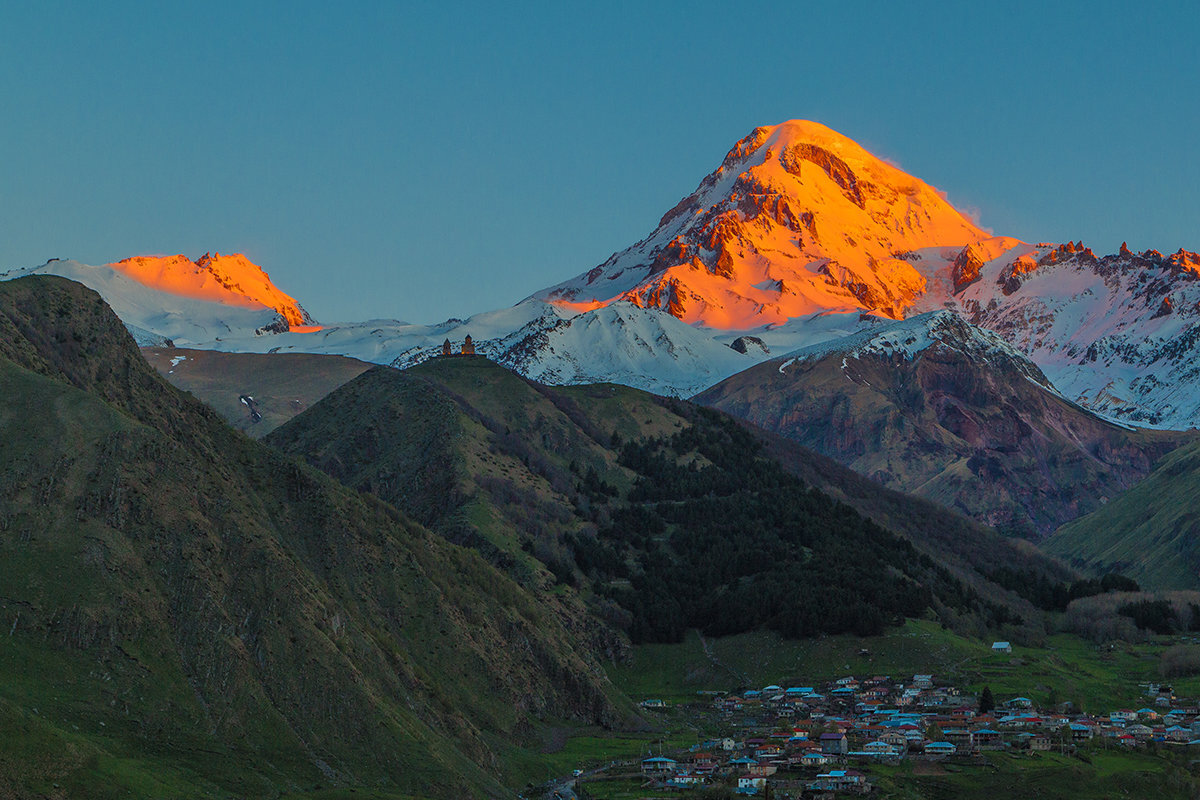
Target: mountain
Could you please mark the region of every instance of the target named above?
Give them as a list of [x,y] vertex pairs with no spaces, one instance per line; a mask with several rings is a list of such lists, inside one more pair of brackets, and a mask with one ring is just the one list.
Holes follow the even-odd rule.
[[993,330],[1032,359],[1066,397],[1110,418],[1141,426],[1173,429],[1200,428],[1200,255],[1182,250],[1167,256],[1152,250],[1137,254],[1122,246],[1120,253],[1098,257],[1081,243],[1058,245],[1021,245],[991,260],[967,247],[955,261],[970,263],[969,282],[957,292],[942,294],[933,291],[923,302],[925,307],[950,307],[975,324]]
[[[795,635],[841,630],[849,621],[827,605],[833,597],[872,607],[854,619],[877,620],[909,607],[881,583],[878,596],[900,604],[888,611],[854,594],[851,584],[875,585],[876,554],[889,553],[911,583],[933,592],[924,600],[951,617],[1003,619],[1009,614],[1033,617],[1037,612],[987,577],[998,563],[1048,582],[1068,580],[1072,573],[1034,549],[934,505],[884,489],[811,451],[708,410],[617,385],[550,387],[534,383],[484,358],[435,358],[403,372],[381,368],[362,374],[268,436],[266,442],[305,459],[358,490],[374,493],[456,541],[470,543],[529,588],[567,598],[572,586],[596,616],[637,640],[671,641],[686,627],[701,627],[713,635],[768,626]],[[859,572],[820,574],[825,565],[839,570],[850,562],[831,551],[857,541]],[[795,564],[795,553],[812,551],[811,559]],[[820,586],[825,599],[811,596]]]
[[278,312],[288,323],[289,328],[314,326],[315,322],[296,300],[275,287],[266,273],[242,254],[225,255],[207,253],[194,262],[181,255],[160,257],[146,256],[124,259],[108,266],[119,273],[148,287],[186,297],[249,307],[265,306]]
[[819,123],[794,120],[754,130],[731,148],[719,166],[662,218],[648,237],[574,278],[547,288],[512,307],[427,325],[380,319],[316,327],[300,306],[243,256],[134,258],[101,268],[56,261],[32,270],[67,275],[101,291],[142,344],[176,344],[234,352],[331,353],[404,368],[437,354],[446,338],[457,346],[470,334],[480,352],[537,380],[556,383],[614,381],[666,394],[686,397],[771,356],[868,330],[876,318],[897,319],[945,309],[994,332],[1032,360],[1063,396],[1108,418],[1147,427],[1179,430],[1200,425],[1200,255],[1181,250],[1167,257],[1154,250],[1098,257],[1081,243],[1031,244],[985,231],[953,208],[936,190]]
[[240,335],[255,339],[269,333],[292,329],[313,330],[318,327],[296,301],[275,287],[265,272],[241,255],[226,256],[206,254],[194,262],[182,255],[162,257],[135,257],[99,267],[70,260],[53,259],[38,267],[15,270],[0,275],[0,281],[35,275],[56,275],[74,280],[100,293],[141,345],[160,345],[174,342],[219,348],[224,338]]
[[0,782],[8,796],[318,796],[362,788],[378,796],[506,796],[518,745],[537,740],[546,720],[612,725],[629,712],[584,644],[564,627],[555,612],[469,550],[453,545],[374,497],[365,496],[231,429],[202,403],[171,387],[150,368],[120,322],[97,294],[63,278],[41,275],[0,284],[0,529],[0,605],[9,629],[0,659],[0,719],[9,734],[0,745]]
[[690,323],[721,330],[743,330],[773,325],[817,312],[867,310],[899,319],[925,290],[925,277],[901,255],[925,247],[960,247],[992,238],[947,203],[932,187],[873,156],[850,139],[817,123],[796,120],[759,128],[735,144],[718,167],[661,219],[657,228],[643,240],[575,278],[537,293],[534,297],[574,308],[589,309],[621,300],[664,310]]
[[1154,589],[1200,589],[1200,520],[1194,502],[1200,494],[1200,443],[1193,443],[1171,453],[1143,480],[1095,511],[1060,528],[1043,545],[1046,550],[1092,573],[1119,571],[1135,579],[1144,587]]
[[697,401],[729,412],[823,453],[886,485],[929,498],[985,523],[1036,538],[1097,507],[1148,473],[1157,458],[1190,438],[1186,435],[1133,430],[1107,421],[1061,397],[1035,365],[995,333],[976,328],[947,310],[895,322],[879,322],[872,330],[794,352],[745,371],[696,396]]

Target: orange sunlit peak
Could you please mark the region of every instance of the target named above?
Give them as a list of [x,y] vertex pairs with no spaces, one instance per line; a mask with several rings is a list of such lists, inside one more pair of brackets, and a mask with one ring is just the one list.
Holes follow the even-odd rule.
[[195,261],[181,254],[162,256],[135,256],[110,264],[110,268],[148,287],[180,296],[243,307],[273,309],[283,316],[291,328],[312,327],[313,322],[294,299],[274,286],[266,272],[240,253],[226,255],[206,253]]

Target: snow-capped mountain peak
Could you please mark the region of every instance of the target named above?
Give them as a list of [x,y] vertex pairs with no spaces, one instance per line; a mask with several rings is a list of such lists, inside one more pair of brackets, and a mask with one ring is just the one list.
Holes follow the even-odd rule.
[[855,142],[818,123],[796,120],[756,129],[731,148],[720,166],[701,181],[697,189],[664,215],[650,236],[586,273],[535,294],[538,299],[586,310],[620,300],[664,310],[687,322],[723,330],[742,330],[826,311],[869,311],[898,319],[926,289],[926,278],[905,256],[912,251],[936,246],[956,249],[991,237],[951,206],[932,187],[873,156]]
[[264,270],[242,254],[223,255],[206,253],[194,261],[182,255],[164,256],[136,256],[107,265],[112,269],[148,287],[181,296],[250,308],[265,307],[273,309],[282,315],[290,327],[312,326],[317,324],[295,299],[278,289]]

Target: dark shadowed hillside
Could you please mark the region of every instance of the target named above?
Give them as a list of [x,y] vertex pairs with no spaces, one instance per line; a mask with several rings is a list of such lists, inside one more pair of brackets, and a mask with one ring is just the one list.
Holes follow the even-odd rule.
[[1200,495],[1200,444],[1192,444],[1171,453],[1141,482],[1096,511],[1059,529],[1044,544],[1047,551],[1090,572],[1120,571],[1136,579],[1143,587],[1155,589],[1200,589],[1200,508],[1196,505]]
[[430,533],[379,499],[348,490],[328,477],[232,430],[208,408],[165,383],[146,363],[120,323],[95,293],[61,278],[35,277],[0,284],[0,602],[7,630],[0,658],[0,784],[14,797],[274,796],[342,787],[370,787],[381,796],[494,796],[504,794],[504,753],[531,735],[540,718],[612,723],[622,712],[595,662],[547,608],[477,555]]

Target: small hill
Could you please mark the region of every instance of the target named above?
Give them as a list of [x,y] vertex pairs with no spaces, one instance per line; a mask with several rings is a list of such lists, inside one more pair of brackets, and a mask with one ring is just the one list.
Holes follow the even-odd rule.
[[1096,511],[1060,528],[1044,544],[1045,550],[1089,572],[1097,574],[1113,571],[1122,572],[1149,589],[1200,589],[1200,515],[1195,500],[1200,496],[1200,442],[1173,451],[1143,480]]
[[381,796],[505,796],[504,756],[533,735],[541,718],[610,725],[626,708],[578,641],[548,608],[472,552],[432,534],[377,498],[350,491],[332,479],[232,430],[212,410],[167,384],[147,364],[119,321],[95,293],[65,279],[38,275],[0,285],[0,529],[0,607],[9,630],[0,659],[0,724],[10,733],[0,745],[0,784],[15,797],[274,796],[363,787]]

